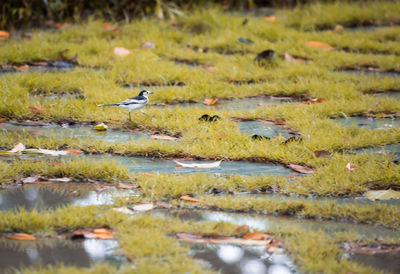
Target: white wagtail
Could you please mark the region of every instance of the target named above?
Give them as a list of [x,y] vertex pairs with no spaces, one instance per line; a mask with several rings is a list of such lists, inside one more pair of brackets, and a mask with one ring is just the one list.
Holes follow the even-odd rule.
[[154,117],[150,115],[145,113],[141,110],[144,106],[148,104],[149,100],[147,96],[152,93],[154,93],[147,90],[143,90],[138,94],[140,95],[125,100],[119,103],[114,104],[110,104],[98,105],[99,107],[114,106],[122,107],[128,109],[129,113],[129,119],[131,122],[131,114],[130,116],[131,111],[138,109],[140,109],[141,114],[142,113],[148,116],[152,117]]

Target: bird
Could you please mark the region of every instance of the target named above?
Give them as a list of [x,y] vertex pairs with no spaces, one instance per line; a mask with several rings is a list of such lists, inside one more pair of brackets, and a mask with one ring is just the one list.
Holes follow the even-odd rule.
[[147,114],[141,110],[144,106],[148,104],[149,100],[147,95],[152,94],[154,93],[147,90],[142,90],[137,96],[127,99],[119,103],[111,104],[106,104],[96,105],[99,107],[118,106],[129,110],[129,120],[132,121],[131,118],[131,111],[136,110],[140,108],[140,112],[147,116],[154,117],[148,114]]

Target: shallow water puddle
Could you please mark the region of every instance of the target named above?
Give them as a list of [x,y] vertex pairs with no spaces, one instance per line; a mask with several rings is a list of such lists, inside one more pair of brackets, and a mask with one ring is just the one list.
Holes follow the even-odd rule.
[[359,75],[363,75],[377,78],[378,77],[392,77],[392,78],[400,76],[400,73],[396,72],[386,71],[382,71],[363,69],[345,69],[343,70],[339,70],[339,72],[344,73],[349,73]]
[[0,73],[19,72],[51,72],[66,71],[70,71],[74,69],[76,65],[74,63],[66,61],[54,61],[52,62],[39,62],[31,64],[17,65],[6,65],[0,66]]
[[[112,160],[127,167],[131,172],[150,173],[148,172],[171,173],[178,173],[182,174],[199,172],[221,174],[235,174],[251,176],[267,174],[286,176],[297,174],[291,170],[281,165],[258,163],[243,161],[222,161],[219,167],[213,168],[197,168],[179,167],[176,163],[171,160],[136,157],[113,156],[109,155],[93,155],[91,156],[84,156],[90,159],[103,159]],[[178,160],[179,162],[188,163],[211,163],[213,162],[201,160],[194,161]]]
[[96,263],[105,263],[118,266],[127,263],[127,259],[119,254],[119,246],[117,240],[100,240],[96,239],[74,240],[73,241],[60,239],[39,239],[35,241],[20,241],[2,238],[0,240],[0,272],[4,273],[12,270],[12,268],[20,269],[24,267],[32,267],[39,266],[44,267],[61,264],[70,266],[71,265],[79,267],[88,267]]
[[214,270],[218,270],[222,273],[233,274],[248,273],[261,274],[265,273],[276,274],[294,273],[295,271],[292,261],[284,254],[269,254],[265,251],[265,247],[247,247],[245,248],[240,246],[227,244],[218,245],[212,244],[191,244],[191,254],[194,258],[206,261]]
[[388,253],[366,254],[351,254],[353,253],[348,254],[348,258],[353,261],[355,261],[364,265],[373,267],[382,271],[386,273],[400,273],[400,252],[394,252],[392,253]]
[[283,127],[282,126],[271,123],[267,123],[262,121],[239,121],[238,124],[241,132],[242,132],[254,135],[258,135],[267,137],[271,138],[280,136],[286,138],[286,139],[295,136],[294,134],[287,130]]
[[213,105],[208,105],[201,103],[185,103],[175,104],[163,106],[164,107],[168,107],[172,108],[177,107],[198,107],[211,110],[220,110],[235,111],[244,110],[249,111],[253,111],[258,108],[262,108],[269,107],[273,105],[291,102],[295,102],[296,100],[292,98],[288,97],[275,97],[269,96],[271,97],[258,97],[235,99],[222,99]]
[[400,100],[400,91],[389,91],[387,92],[377,93],[373,95],[378,98],[382,98],[386,99],[391,100],[391,99]]
[[42,210],[64,206],[69,204],[83,206],[112,204],[115,198],[121,199],[126,195],[136,195],[133,190],[118,190],[114,188],[105,189],[101,191],[97,191],[94,185],[82,183],[53,183],[51,184],[26,184],[20,187],[4,188],[0,190],[0,210],[14,210],[20,207],[23,207],[27,210],[34,210],[32,209]]
[[334,119],[339,122],[344,126],[352,126],[356,125],[358,127],[365,127],[371,129],[389,129],[395,127],[399,127],[400,125],[400,119],[388,118],[377,118],[365,117],[358,116],[354,117],[342,118]]
[[55,137],[62,138],[93,138],[99,141],[111,142],[112,143],[117,142],[121,142],[126,143],[130,141],[138,140],[142,138],[151,139],[148,135],[138,132],[130,132],[126,131],[109,129],[105,131],[97,131],[93,129],[93,126],[87,125],[69,125],[65,124],[61,126],[52,124],[30,125],[7,123],[0,123],[0,132],[2,131],[7,132],[5,131],[20,133],[26,133],[32,136],[41,136],[51,138]]
[[396,143],[398,144],[391,144],[383,146],[373,147],[360,149],[355,151],[357,153],[365,153],[384,154],[391,154],[394,156],[394,160],[400,160],[400,143]]
[[340,232],[351,232],[368,237],[389,237],[398,238],[399,231],[365,224],[357,224],[346,222],[322,221],[280,216],[271,216],[255,214],[223,212],[219,211],[203,210],[188,210],[184,209],[172,211],[158,210],[154,211],[154,215],[160,215],[178,217],[183,220],[226,222],[238,225],[247,225],[256,230],[267,232],[271,230],[278,230],[281,228],[285,229],[290,227],[293,231],[298,230],[321,230],[329,234]]

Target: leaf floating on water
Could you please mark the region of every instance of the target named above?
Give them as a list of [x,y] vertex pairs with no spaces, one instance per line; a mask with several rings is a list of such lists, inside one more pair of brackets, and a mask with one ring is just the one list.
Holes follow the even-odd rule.
[[329,50],[335,49],[332,46],[326,43],[317,41],[309,41],[305,43],[307,44],[306,45],[310,47],[319,48]]
[[96,125],[94,127],[95,130],[100,131],[106,131],[108,128],[108,126],[103,123]]
[[184,163],[174,160],[175,163],[181,167],[196,168],[214,168],[219,167],[222,161],[222,160],[212,163],[191,163],[193,164]]
[[221,99],[217,98],[213,98],[215,99],[205,99],[203,102],[203,104],[208,105],[214,105]]
[[67,148],[69,149],[65,149],[63,150],[69,153],[67,154],[79,155],[83,153],[83,151],[79,149]]
[[180,199],[185,201],[194,202],[201,202],[201,200],[188,196],[181,196]]
[[275,22],[276,21],[276,17],[274,16],[268,16],[263,18],[265,19],[264,20],[268,22]]
[[24,233],[16,233],[14,234],[5,236],[9,239],[16,240],[26,240],[24,241],[36,240],[36,237],[32,235]]
[[131,51],[125,48],[119,47],[115,47],[114,50],[114,54],[121,57],[124,57],[132,53],[131,52]]
[[226,237],[208,238],[201,236],[203,235],[198,235],[186,233],[176,233],[176,238],[180,241],[195,243],[204,244],[236,244],[250,246],[265,246],[271,242],[271,240],[255,240],[232,237]]
[[312,169],[308,167],[295,164],[289,164],[288,167],[297,172],[305,174],[311,174],[316,172]]
[[376,191],[370,190],[372,191],[368,191],[363,195],[366,197],[370,200],[372,201],[379,200],[383,200],[396,199],[400,198],[400,191],[388,190],[374,190]]
[[139,204],[132,207],[133,210],[138,211],[146,211],[153,210],[155,208],[154,204],[150,203],[146,203],[148,204]]
[[19,143],[11,150],[7,152],[12,153],[20,153],[26,149],[24,148],[26,148],[24,144],[20,143]]
[[175,141],[178,139],[175,137],[164,135],[152,135],[150,136],[152,139],[159,140],[166,140]]
[[353,164],[349,162],[348,164],[347,162],[346,168],[346,172],[351,172],[355,170],[356,168],[357,167]]
[[243,236],[243,239],[248,240],[272,240],[271,235],[262,233],[254,232],[249,232]]
[[33,113],[42,113],[46,110],[41,107],[37,105],[31,105],[30,107],[29,105],[29,110]]

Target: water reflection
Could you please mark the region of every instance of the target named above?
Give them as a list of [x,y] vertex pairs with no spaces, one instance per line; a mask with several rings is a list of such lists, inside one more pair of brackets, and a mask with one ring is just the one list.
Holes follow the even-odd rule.
[[[191,244],[192,255],[196,258],[207,262],[213,269],[218,270],[222,273],[243,274],[276,273],[292,273],[296,272],[294,265],[290,258],[283,254],[281,254],[281,260],[276,260],[273,255],[270,255],[266,252],[265,247],[243,247],[235,245],[213,245],[209,244],[205,245],[195,244]],[[288,272],[275,272],[280,270],[284,270]]]
[[144,133],[136,132],[135,133],[127,131],[109,129],[106,131],[97,131],[93,129],[93,126],[89,125],[86,126],[82,125],[71,125],[65,124],[61,126],[52,124],[40,125],[26,125],[7,123],[0,123],[0,132],[13,132],[23,134],[27,134],[33,136],[39,136],[49,138],[56,138],[54,137],[63,138],[91,138],[97,141],[103,141],[112,143],[119,142],[125,143],[141,139],[141,138],[150,139],[150,137]]
[[112,204],[116,198],[121,199],[127,198],[131,195],[138,195],[134,190],[119,190],[112,188],[98,192],[93,185],[83,183],[79,184],[69,183],[55,183],[50,185],[42,185],[38,184],[32,185],[25,185],[21,187],[13,187],[0,190],[0,210],[14,210],[20,207],[23,207],[28,210],[32,210],[34,209],[41,210],[58,207],[70,204],[83,206]]
[[127,262],[126,258],[119,254],[118,245],[117,241],[113,240],[103,240],[91,239],[87,240],[73,241],[57,239],[39,239],[35,241],[17,241],[2,238],[0,241],[0,272],[3,273],[9,271],[13,268],[18,269],[25,267],[39,266],[44,267],[58,264],[71,265],[79,267],[88,267],[93,264],[99,262],[103,262],[119,266]]
[[254,135],[254,134],[271,138],[281,136],[287,139],[294,136],[295,135],[291,133],[283,127],[278,125],[272,124],[268,124],[263,122],[257,121],[241,121],[243,122],[238,122],[239,128],[240,126],[240,131],[246,133]]
[[350,126],[365,127],[371,129],[388,129],[400,126],[400,119],[388,118],[380,118],[362,117],[359,116],[355,117],[343,118],[335,119],[344,126]]

